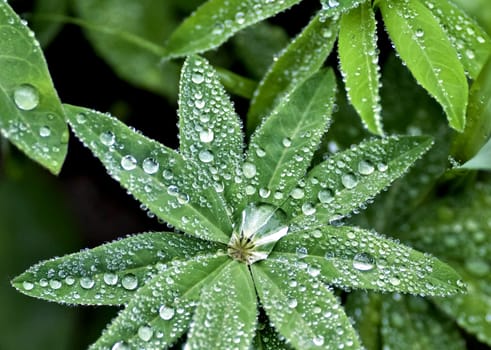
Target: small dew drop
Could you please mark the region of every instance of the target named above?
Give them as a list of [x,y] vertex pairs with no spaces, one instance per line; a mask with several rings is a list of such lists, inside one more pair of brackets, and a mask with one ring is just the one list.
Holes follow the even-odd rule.
[[302,188],[298,188],[298,187],[292,190],[291,194],[290,194],[292,198],[297,199],[302,199],[305,195],[304,190]]
[[81,287],[85,289],[90,289],[94,287],[95,283],[91,278],[87,277],[82,277],[79,282]]
[[320,335],[313,337],[313,342],[315,346],[322,346],[324,343],[324,337]]
[[76,116],[76,120],[79,124],[83,124],[85,123],[87,119],[85,114],[83,113],[78,113]]
[[45,137],[49,137],[51,134],[51,129],[47,126],[41,126],[39,130],[39,135],[44,138]]
[[289,302],[287,302],[289,307],[291,308],[295,308],[298,304],[297,300],[294,298],[292,298],[287,301]]
[[111,348],[111,350],[130,350],[130,348],[125,342],[119,341],[120,342],[116,342]]
[[117,275],[113,273],[106,273],[103,275],[103,279],[106,284],[110,286],[113,286],[117,284],[118,280],[118,275]]
[[152,338],[153,334],[153,329],[149,326],[140,326],[138,330],[138,335],[140,339],[146,342],[150,340]]
[[259,191],[259,196],[262,198],[268,198],[270,196],[271,192],[269,189],[264,188],[260,188]]
[[150,174],[156,174],[159,169],[159,164],[155,159],[151,158],[147,158],[143,160],[142,167],[145,173]]
[[400,279],[394,276],[390,278],[389,281],[393,286],[399,286],[401,282]]
[[308,251],[307,248],[303,247],[297,247],[296,250],[296,254],[298,258],[303,258],[307,256],[308,255]]
[[350,189],[355,188],[358,183],[358,181],[355,175],[351,173],[347,173],[342,175],[341,180],[342,183],[345,188]]
[[99,138],[101,142],[101,143],[108,147],[113,145],[115,142],[115,136],[113,132],[111,131],[105,131],[100,134]]
[[256,174],[256,167],[254,164],[247,162],[245,162],[242,167],[243,173],[246,178],[253,178]]
[[30,282],[26,281],[24,281],[22,285],[24,289],[24,290],[29,291],[33,289],[34,288],[34,284]]
[[415,33],[416,37],[421,38],[424,36],[424,30],[420,28],[416,29]]
[[291,143],[291,139],[287,138],[284,138],[282,141],[283,146],[287,148],[291,146],[292,142]]
[[319,191],[318,196],[319,201],[324,204],[332,201],[334,197],[332,191],[328,189],[324,189],[324,190]]
[[62,283],[58,280],[50,280],[49,283],[50,287],[55,290],[60,289],[62,287]]
[[305,204],[304,202],[301,208],[301,209],[304,215],[309,216],[315,214],[316,210],[315,206],[311,203],[307,202]]
[[133,274],[126,274],[122,279],[121,284],[123,287],[124,288],[128,290],[135,290],[138,286],[138,281],[137,277]]
[[137,162],[136,158],[131,155],[127,155],[121,158],[121,165],[123,169],[128,171],[132,170],[136,168]]
[[353,258],[353,267],[358,270],[361,271],[368,271],[372,270],[375,266],[375,260],[370,254],[363,252],[361,253],[357,253]]
[[159,314],[162,319],[165,320],[169,320],[173,318],[175,313],[175,310],[172,308],[165,305],[162,305],[159,310]]
[[213,155],[210,151],[206,150],[203,150],[199,152],[198,156],[199,160],[203,162],[204,163],[209,163],[213,161],[214,160],[214,156]]
[[214,137],[214,133],[211,129],[208,129],[200,131],[199,136],[201,142],[205,143],[209,143],[213,141]]
[[204,81],[204,77],[203,74],[199,73],[194,73],[191,78],[192,81],[196,84],[200,84]]
[[358,172],[363,175],[368,175],[372,174],[375,168],[372,163],[366,160],[361,160],[358,164]]
[[195,101],[195,107],[199,109],[203,109],[205,106],[206,102],[203,100],[198,99],[196,100]]
[[14,101],[17,107],[22,110],[28,111],[32,110],[38,106],[39,102],[39,93],[37,89],[33,86],[29,84],[22,84],[15,89],[14,94]]
[[388,165],[384,163],[378,163],[377,165],[377,169],[382,172],[384,172],[388,169]]

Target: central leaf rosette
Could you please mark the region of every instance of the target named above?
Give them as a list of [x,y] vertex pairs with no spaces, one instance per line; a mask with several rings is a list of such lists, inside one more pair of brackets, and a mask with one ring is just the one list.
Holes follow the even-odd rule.
[[280,209],[268,204],[250,204],[242,211],[239,223],[233,231],[228,247],[228,255],[234,259],[248,264],[252,264],[257,261],[266,259],[278,240],[279,240],[288,233],[287,217],[285,213]]

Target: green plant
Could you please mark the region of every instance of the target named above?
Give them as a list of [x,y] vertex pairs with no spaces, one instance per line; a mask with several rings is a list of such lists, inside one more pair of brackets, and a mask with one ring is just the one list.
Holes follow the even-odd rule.
[[[0,64],[11,69],[0,69],[0,131],[20,150],[57,175],[67,152],[68,132],[66,123],[122,186],[140,202],[150,215],[165,221],[174,232],[144,233],[35,265],[11,282],[23,294],[61,303],[126,306],[91,349],[157,349],[178,346],[191,349],[369,348],[465,349],[465,345],[453,320],[484,343],[491,344],[490,265],[491,226],[485,214],[491,205],[489,178],[479,170],[489,169],[491,39],[460,8],[445,0],[422,2],[418,0],[370,1],[324,1],[303,31],[290,43],[284,33],[265,23],[237,35],[238,58],[251,71],[249,79],[222,68],[217,70],[197,54],[217,47],[240,30],[288,8],[301,1],[208,1],[181,23],[172,16],[169,27],[161,30],[132,16],[131,6],[105,24],[106,14],[113,13],[119,2],[108,0],[75,4],[80,19],[48,14],[47,18],[76,23],[88,31],[90,40],[120,76],[134,84],[172,98],[175,84],[164,84],[163,76],[176,83],[178,67],[170,58],[185,57],[179,88],[179,150],[175,152],[110,116],[87,108],[60,103],[41,51],[32,33],[5,2],[0,7]],[[397,52],[407,65],[407,71],[388,52],[379,70],[375,11],[378,11]],[[246,117],[248,146],[244,146],[240,120],[219,80],[233,92],[252,101]],[[337,40],[341,74],[347,95],[355,111],[350,110],[331,69],[321,68]],[[158,9],[172,13],[180,4],[146,0],[142,6],[147,19]],[[285,48],[272,60],[274,40],[285,41]],[[446,114],[452,132],[435,114]],[[155,43],[164,37],[170,38],[164,47]],[[439,257],[411,249],[398,240]],[[382,136],[366,140],[369,132]],[[395,237],[385,238],[373,230]]]

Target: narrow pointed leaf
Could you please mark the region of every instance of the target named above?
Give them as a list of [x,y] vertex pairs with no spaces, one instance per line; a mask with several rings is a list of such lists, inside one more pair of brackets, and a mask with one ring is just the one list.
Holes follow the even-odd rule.
[[219,82],[215,71],[205,60],[196,56],[192,56],[186,60],[182,72],[180,88],[179,110],[180,152],[183,156],[196,162],[201,173],[206,174],[213,180],[215,189],[219,192],[224,192],[225,199],[231,204],[236,204],[238,200],[231,191],[236,178],[239,174],[243,156],[243,136],[241,130],[241,124],[238,116],[235,112],[232,104],[224,89]]
[[289,200],[284,206],[286,210],[294,212],[294,223],[300,226],[311,225],[323,225],[333,220],[338,220],[363,206],[396,179],[402,176],[412,164],[428,150],[432,142],[430,138],[421,136],[413,137],[408,136],[398,137],[394,136],[382,139],[376,139],[364,142],[346,151],[336,153],[327,160],[314,167],[308,174],[304,187],[298,187],[290,195]]
[[244,165],[244,175],[247,179],[246,192],[249,196],[248,202],[262,201],[278,205],[282,203],[293,188],[304,175],[328,125],[333,105],[336,86],[334,76],[331,70],[323,70],[308,79],[277,107],[251,138],[247,159]]
[[217,47],[238,31],[244,28],[276,14],[298,3],[301,0],[286,0],[279,2],[250,1],[234,0],[209,0],[201,6],[185,20],[181,24],[173,33],[170,37],[165,47],[166,53],[166,57],[179,57],[202,52]]
[[440,312],[426,300],[415,296],[403,296],[396,294],[391,297],[385,297],[382,306],[382,319],[380,332],[382,336],[384,348],[395,349],[432,350],[448,349],[451,350],[462,350],[466,349],[465,343],[454,323]]
[[333,349],[337,348],[350,349],[361,349],[357,336],[337,299],[326,285],[297,266],[280,260],[276,261],[266,260],[260,263],[251,266],[255,283],[260,300],[271,322],[278,332],[296,349]]
[[416,79],[442,106],[447,116],[450,126],[458,131],[463,131],[465,124],[465,115],[467,103],[468,87],[463,67],[457,57],[457,53],[451,44],[447,36],[434,16],[424,5],[417,0],[399,1],[390,1],[384,0],[379,2],[386,28],[393,43],[398,53]]
[[69,134],[61,104],[53,85],[42,51],[32,32],[10,7],[6,1],[0,3],[0,68],[0,123],[0,134],[8,139],[29,157],[55,174],[59,173],[65,159]]
[[253,282],[250,273],[246,264],[236,262],[232,262],[225,266],[211,284],[207,284],[203,289],[196,310],[188,337],[188,341],[185,347],[190,350],[211,349],[241,349],[248,350],[252,342],[257,322],[257,298]]
[[323,11],[323,16],[329,17],[339,15],[352,9],[363,3],[369,3],[369,0],[321,0],[322,7]]
[[381,110],[379,93],[380,79],[378,60],[378,52],[376,40],[376,24],[375,15],[370,3],[367,2],[345,14],[341,17],[338,47],[340,64],[346,86],[346,90],[351,102],[361,117],[367,129],[373,133],[382,135],[383,133],[380,114]]
[[210,240],[227,243],[231,225],[230,220],[226,212],[224,200],[216,191],[207,174],[199,170],[195,162],[188,160],[176,152],[138,133],[111,116],[80,107],[65,105],[65,110],[73,131],[104,165],[110,175],[161,219],[186,232]]
[[435,258],[412,249],[397,242],[373,232],[354,227],[333,227],[327,225],[316,230],[295,232],[286,236],[276,244],[274,251],[269,259],[279,263],[283,261],[287,264],[298,264],[311,274],[319,275],[326,282],[343,288],[370,289],[386,292],[398,291],[409,293],[426,295],[447,296],[465,291],[464,284],[457,273],[449,266]]
[[257,82],[240,75],[234,73],[228,70],[219,67],[215,67],[216,72],[219,76],[220,81],[228,92],[235,95],[246,98],[247,99],[251,99],[256,88]]
[[221,255],[200,256],[192,260],[184,261],[175,261],[168,265],[161,266],[161,272],[142,288],[138,292],[128,305],[110,325],[96,343],[91,346],[90,350],[121,349],[166,349],[178,340],[189,327],[196,304],[199,299],[201,289],[221,271],[230,260],[225,256]]
[[463,10],[448,0],[441,1],[424,1],[422,2],[432,13],[438,20],[459,54],[458,56],[470,78],[475,79],[490,56],[491,52],[491,39],[483,29]]
[[188,259],[194,256],[216,251],[224,246],[210,242],[200,240],[190,236],[165,232],[141,234],[77,253],[39,263],[14,279],[12,283],[19,291],[30,296],[62,303],[105,305],[120,305],[128,302],[139,288],[143,286],[158,270],[157,266],[171,261],[175,259]]
[[452,154],[459,162],[465,162],[476,156],[478,152],[488,140],[491,134],[491,56],[477,78],[473,83],[470,90],[466,126],[463,133],[456,135],[452,149]]
[[338,22],[333,20],[322,18],[318,13],[296,38],[280,53],[271,66],[260,83],[252,99],[249,111],[247,117],[247,127],[248,133],[252,133],[264,117],[270,113],[283,97],[292,91],[320,68],[331,51],[337,36],[338,28]]

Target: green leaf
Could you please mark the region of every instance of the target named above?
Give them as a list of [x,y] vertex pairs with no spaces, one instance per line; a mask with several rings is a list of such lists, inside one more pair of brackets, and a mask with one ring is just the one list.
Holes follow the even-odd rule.
[[244,98],[248,99],[252,98],[254,92],[256,88],[257,82],[254,81],[247,78],[234,73],[230,71],[219,67],[215,67],[217,73],[219,77],[221,84],[231,93]]
[[445,296],[463,292],[465,289],[459,275],[450,267],[437,259],[414,250],[397,242],[370,231],[354,227],[336,227],[325,225],[319,229],[293,232],[281,239],[276,245],[268,260],[272,260],[277,264],[295,264],[299,265],[310,274],[317,276],[327,283],[344,288],[365,289],[371,289],[386,292],[397,291],[415,294]]
[[395,136],[382,139],[375,139],[364,142],[345,151],[336,153],[326,160],[313,168],[309,173],[305,181],[292,191],[284,208],[289,211],[293,211],[293,223],[299,227],[310,226],[321,226],[328,222],[338,220],[360,208],[364,208],[369,201],[396,179],[402,176],[412,164],[428,150],[432,142],[430,138],[426,137]]
[[237,57],[243,64],[249,73],[256,79],[261,79],[266,72],[273,61],[276,54],[287,45],[290,40],[284,28],[279,26],[276,26],[266,22],[260,22],[252,26],[241,31],[234,36],[232,40]]
[[367,0],[321,0],[322,7],[323,11],[323,16],[329,17],[339,15],[348,11],[362,4],[370,2]]
[[394,294],[393,296],[384,298],[382,305],[382,313],[381,332],[384,348],[397,349],[430,350],[438,350],[442,349],[457,350],[462,350],[466,349],[465,343],[454,323],[443,315],[424,299],[413,296],[402,296],[398,294]]
[[36,37],[42,47],[47,47],[49,43],[53,40],[62,28],[62,23],[55,21],[50,21],[43,18],[44,15],[65,15],[68,9],[68,0],[57,0],[53,1],[37,0],[35,3],[34,13],[30,21],[33,31],[36,33]]
[[247,1],[236,0],[209,0],[197,9],[193,14],[183,21],[170,37],[165,47],[166,53],[165,58],[180,57],[209,50],[218,46],[241,29],[274,15],[292,6],[301,0],[286,0],[279,2]]
[[475,156],[461,166],[460,168],[468,169],[481,170],[491,170],[491,138],[479,151]]
[[257,321],[257,299],[253,281],[247,265],[233,261],[221,270],[218,276],[210,283],[203,287],[200,299],[196,309],[185,349],[240,349],[249,350],[254,334]]
[[160,218],[186,233],[196,235],[201,238],[227,243],[229,235],[232,230],[231,223],[226,211],[224,199],[217,193],[207,173],[203,173],[195,162],[186,159],[175,151],[147,138],[111,116],[80,107],[65,105],[65,110],[73,131],[104,165],[110,175]]
[[260,300],[271,322],[278,332],[291,344],[298,349],[338,348],[349,349],[361,349],[358,338],[339,302],[328,287],[314,276],[299,268],[296,263],[285,262],[280,259],[273,261],[268,259],[250,266]]
[[89,40],[100,56],[106,60],[118,76],[135,85],[174,99],[177,94],[179,71],[178,65],[172,62],[161,63],[163,52],[162,44],[178,24],[178,10],[171,1],[149,0],[133,1],[122,6],[121,1],[113,0],[88,0],[74,2],[74,6],[81,20],[78,24],[84,28]]
[[247,129],[250,134],[259,124],[262,118],[271,112],[283,97],[288,94],[296,88],[306,79],[318,70],[322,65],[331,51],[337,36],[338,26],[338,22],[323,18],[318,13],[306,27],[277,57],[260,83],[253,97],[247,117]]
[[231,102],[224,89],[220,84],[213,68],[203,59],[196,56],[192,56],[186,60],[182,70],[180,89],[179,108],[180,152],[183,156],[196,162],[201,173],[205,174],[213,180],[215,189],[219,192],[223,192],[225,198],[231,206],[235,206],[240,201],[232,191],[236,176],[240,174],[243,157],[243,138],[240,120]]
[[345,306],[346,313],[354,322],[354,326],[358,333],[362,343],[366,348],[368,350],[377,350],[382,348],[381,343],[380,329],[381,315],[381,302],[382,296],[373,292],[359,291],[354,291],[347,296],[347,300]]
[[383,135],[380,112],[381,111],[379,91],[380,81],[380,77],[378,61],[378,51],[376,43],[376,24],[375,15],[369,2],[367,2],[345,14],[341,17],[338,47],[340,64],[346,86],[346,90],[352,104],[358,112],[369,131],[376,134]]
[[470,90],[469,101],[467,112],[467,122],[463,133],[456,136],[453,143],[452,152],[453,156],[460,162],[465,162],[474,157],[487,141],[491,134],[491,56],[477,78],[473,83]]
[[457,53],[451,44],[446,34],[431,12],[417,0],[399,1],[392,1],[382,0],[379,4],[387,31],[398,53],[416,79],[442,106],[447,116],[450,126],[458,131],[463,131],[465,124],[465,115],[467,103],[468,87],[463,67],[457,57]]
[[459,59],[467,72],[470,78],[475,79],[490,56],[491,52],[491,39],[481,27],[469,16],[460,8],[448,0],[441,0],[437,1],[424,1],[423,3],[432,13],[438,20],[451,41],[458,54]]
[[220,255],[198,257],[192,260],[184,261],[175,261],[161,267],[160,273],[142,288],[137,293],[127,306],[111,324],[97,341],[89,349],[94,350],[129,348],[134,349],[165,349],[177,341],[182,334],[187,330],[190,324],[194,310],[199,299],[202,288],[212,281],[230,261],[228,257]]
[[64,112],[48,71],[47,65],[38,42],[34,39],[34,35],[9,6],[6,2],[0,2],[0,66],[5,68],[0,70],[0,134],[8,139],[28,156],[55,174],[59,173],[65,159],[69,134],[64,118]]
[[251,139],[246,162],[242,165],[247,184],[245,188],[249,203],[258,201],[267,202],[278,205],[284,202],[289,193],[305,174],[306,170],[310,164],[314,152],[327,128],[333,106],[336,87],[334,76],[331,70],[323,70],[308,79],[277,107],[254,134]]
[[158,272],[158,266],[176,259],[189,259],[197,255],[202,255],[217,250],[223,246],[184,235],[164,232],[141,234],[88,250],[39,263],[14,279],[12,283],[22,293],[35,297],[62,303],[104,305],[120,305],[128,302],[139,288],[146,283],[148,279]]

